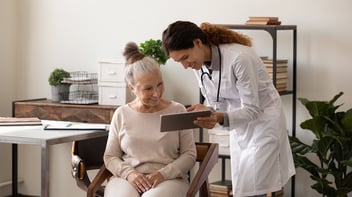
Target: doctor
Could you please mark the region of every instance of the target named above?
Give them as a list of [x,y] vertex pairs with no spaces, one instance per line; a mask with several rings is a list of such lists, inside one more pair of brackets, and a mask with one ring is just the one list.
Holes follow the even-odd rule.
[[[162,35],[162,41],[163,47],[167,53],[173,60],[182,64],[185,69],[190,68],[194,69],[201,91],[207,102],[215,111],[211,117],[199,118],[194,122],[204,128],[213,128],[217,122],[230,131],[230,147],[232,184],[235,197],[254,196],[266,196],[266,193],[280,190],[295,173],[294,165],[287,132],[286,124],[280,97],[263,65],[261,60],[251,47],[251,42],[249,38],[236,32],[222,27],[204,23],[199,27],[192,22],[184,21],[177,21],[167,26]],[[198,104],[188,107],[188,111],[203,109],[205,105]]]

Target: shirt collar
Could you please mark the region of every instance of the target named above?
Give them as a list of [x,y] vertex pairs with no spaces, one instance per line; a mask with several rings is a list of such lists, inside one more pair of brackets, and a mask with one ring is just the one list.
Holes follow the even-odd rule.
[[218,50],[218,46],[214,45],[211,45],[212,56],[211,63],[209,67],[209,69],[213,70],[217,70],[215,71],[219,70],[220,64],[219,66],[220,60],[219,62],[220,57],[219,57],[220,55]]

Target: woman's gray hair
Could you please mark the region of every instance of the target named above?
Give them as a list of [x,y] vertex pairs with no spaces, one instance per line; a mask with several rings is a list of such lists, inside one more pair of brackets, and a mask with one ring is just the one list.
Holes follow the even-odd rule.
[[135,85],[136,81],[135,80],[135,76],[142,73],[149,73],[155,70],[156,69],[160,70],[158,63],[153,58],[146,56],[145,57],[131,64],[126,64],[125,71],[125,81],[129,84]]
[[135,77],[137,74],[144,73],[152,72],[155,69],[160,69],[159,65],[156,60],[141,53],[139,49],[137,44],[134,42],[130,42],[126,44],[123,54],[126,60],[125,75],[125,81],[129,84],[135,85]]

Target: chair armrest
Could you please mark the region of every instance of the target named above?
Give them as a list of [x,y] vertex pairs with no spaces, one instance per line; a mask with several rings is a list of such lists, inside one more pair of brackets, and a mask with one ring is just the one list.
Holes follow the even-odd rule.
[[101,187],[105,180],[106,180],[112,176],[111,172],[106,168],[104,164],[103,164],[94,178],[91,183],[88,187],[87,192],[87,197],[94,197],[97,190]]
[[203,160],[199,165],[199,168],[193,179],[190,185],[189,189],[187,193],[187,197],[194,197],[199,189],[199,196],[210,196],[208,187],[208,177],[213,168],[218,161],[218,144],[212,143],[211,143],[208,151]]
[[86,175],[86,171],[85,167],[84,162],[78,155],[72,155],[71,162],[71,171],[72,177],[76,180],[76,184],[82,189],[85,191],[87,191],[88,185],[90,184],[90,180],[89,179]]

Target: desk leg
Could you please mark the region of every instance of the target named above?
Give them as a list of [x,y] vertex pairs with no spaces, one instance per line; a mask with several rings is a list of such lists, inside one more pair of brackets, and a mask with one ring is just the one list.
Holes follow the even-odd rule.
[[41,197],[49,197],[49,159],[49,152],[47,144],[44,142],[41,146]]
[[12,196],[18,196],[18,184],[17,186],[18,178],[18,145],[16,144],[12,144]]

